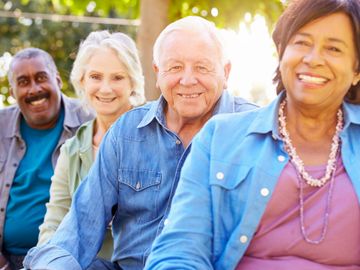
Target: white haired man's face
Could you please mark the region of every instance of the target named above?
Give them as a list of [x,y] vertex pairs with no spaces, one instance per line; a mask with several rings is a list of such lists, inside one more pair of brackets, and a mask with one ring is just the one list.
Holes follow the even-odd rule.
[[171,114],[179,119],[195,121],[200,120],[206,120],[212,115],[212,111],[226,86],[228,77],[230,70],[230,63],[224,64],[223,65],[219,50],[214,41],[209,34],[203,32],[184,30],[175,30],[167,35],[161,46],[161,52],[159,56],[159,64],[154,66],[157,77],[157,87],[159,87],[168,105],[166,113]]

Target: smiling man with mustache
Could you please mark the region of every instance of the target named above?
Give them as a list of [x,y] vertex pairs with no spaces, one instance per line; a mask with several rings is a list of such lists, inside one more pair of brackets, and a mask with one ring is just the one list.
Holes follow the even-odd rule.
[[36,245],[39,231],[38,227],[42,223],[46,209],[45,204],[49,199],[49,189],[54,168],[59,154],[60,148],[66,139],[72,137],[79,126],[92,118],[91,114],[84,112],[78,101],[72,100],[61,94],[62,81],[52,58],[47,52],[36,48],[28,48],[17,53],[12,60],[8,74],[11,94],[17,101],[16,105],[0,110],[0,269],[18,269],[22,267],[22,261],[28,249]]

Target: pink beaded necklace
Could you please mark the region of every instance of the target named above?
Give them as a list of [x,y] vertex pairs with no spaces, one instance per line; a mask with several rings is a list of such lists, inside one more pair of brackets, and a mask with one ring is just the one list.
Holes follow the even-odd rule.
[[[343,114],[341,109],[338,110],[337,115],[337,121],[336,130],[332,142],[329,158],[327,163],[325,175],[319,179],[314,178],[307,173],[304,167],[304,163],[297,154],[296,149],[293,145],[286,127],[286,117],[284,113],[284,109],[286,105],[286,99],[280,104],[279,111],[279,130],[285,145],[285,149],[289,154],[291,163],[294,167],[297,173],[300,189],[299,195],[300,207],[300,226],[302,235],[305,241],[311,244],[320,244],[324,239],[327,231],[329,220],[331,198],[332,198],[336,167],[336,157],[340,148],[340,137],[339,135],[343,127]],[[326,182],[330,180],[329,190],[327,196],[326,206],[322,231],[320,237],[315,240],[310,239],[306,231],[304,217],[304,206],[303,183],[302,179],[309,185],[315,187],[322,187]]]

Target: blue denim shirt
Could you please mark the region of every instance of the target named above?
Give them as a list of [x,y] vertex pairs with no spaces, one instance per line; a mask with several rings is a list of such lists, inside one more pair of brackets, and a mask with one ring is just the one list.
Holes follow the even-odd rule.
[[[145,269],[194,269],[198,270],[213,269],[230,270],[235,268],[245,252],[257,228],[281,173],[290,158],[284,150],[283,143],[279,136],[278,127],[278,106],[282,95],[271,104],[265,108],[237,114],[218,116],[211,120],[193,140],[192,149],[183,167],[178,187],[172,203],[172,207],[168,217],[168,221],[162,233],[155,241]],[[341,147],[343,163],[359,199],[360,197],[360,106],[343,103],[345,123],[341,136],[342,143]]]
[[[164,98],[137,108],[123,115],[112,127],[104,138],[94,164],[88,175],[75,193],[70,211],[61,224],[50,242],[43,246],[30,250],[24,262],[25,268],[58,270],[69,269],[73,270],[86,268],[95,257],[102,243],[106,226],[113,219],[114,252],[112,260],[117,262],[123,270],[142,269],[153,241],[163,228],[172,197],[177,185],[181,168],[190,148],[185,149],[177,135],[167,129],[163,112],[166,104]],[[241,111],[257,108],[256,106],[239,98],[235,98],[225,91],[214,109],[214,114]]]

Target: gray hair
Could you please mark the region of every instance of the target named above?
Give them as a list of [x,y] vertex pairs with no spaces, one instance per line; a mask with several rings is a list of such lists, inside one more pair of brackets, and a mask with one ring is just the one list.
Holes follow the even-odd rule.
[[34,58],[41,57],[45,60],[45,63],[47,67],[52,74],[57,74],[58,72],[56,65],[51,55],[45,51],[41,49],[37,48],[26,48],[22,50],[21,50],[14,55],[10,63],[9,69],[8,72],[8,80],[11,86],[13,86],[14,81],[13,74],[13,67],[15,62],[19,60],[30,59]]
[[201,17],[197,16],[187,16],[172,23],[167,26],[160,34],[156,40],[153,49],[153,61],[155,65],[159,65],[161,50],[162,45],[167,36],[174,31],[185,30],[193,31],[201,33],[208,33],[211,38],[218,49],[222,65],[229,61],[229,59],[225,49],[225,46],[220,35],[219,31],[216,27],[214,23],[207,20]]
[[134,42],[130,37],[122,33],[111,33],[106,30],[98,31],[91,32],[85,40],[81,44],[77,55],[70,75],[70,79],[75,89],[76,94],[86,103],[85,99],[84,90],[81,81],[83,80],[86,69],[86,65],[97,49],[106,47],[114,50],[125,67],[130,78],[131,84],[133,88],[129,99],[130,105],[137,106],[142,104],[145,102],[144,89],[144,78],[141,65],[138,54],[138,51]]

